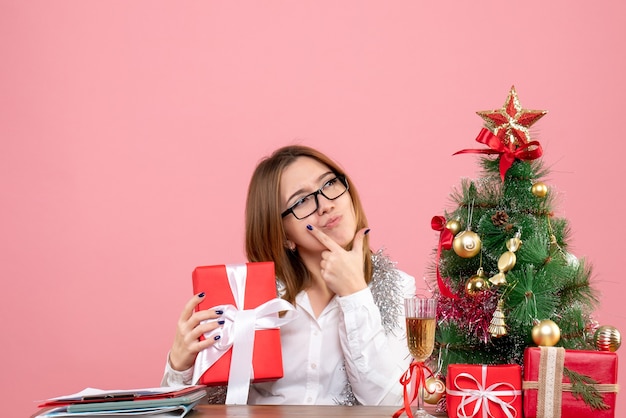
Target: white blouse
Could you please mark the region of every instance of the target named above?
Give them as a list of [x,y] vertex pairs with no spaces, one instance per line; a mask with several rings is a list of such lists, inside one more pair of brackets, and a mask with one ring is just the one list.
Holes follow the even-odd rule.
[[[358,403],[366,405],[402,405],[403,387],[398,381],[411,362],[406,340],[406,327],[402,300],[397,301],[400,307],[396,321],[397,328],[385,330],[379,309],[374,301],[371,286],[351,295],[343,297],[335,296],[316,319],[305,290],[296,296],[296,308],[299,313],[295,319],[280,328],[284,377],[276,381],[251,384],[248,404],[265,404],[332,405]],[[181,372],[173,370],[167,361],[162,386],[172,386],[191,383],[193,368]],[[397,271],[398,285],[402,298],[415,295],[415,279],[402,271]]]

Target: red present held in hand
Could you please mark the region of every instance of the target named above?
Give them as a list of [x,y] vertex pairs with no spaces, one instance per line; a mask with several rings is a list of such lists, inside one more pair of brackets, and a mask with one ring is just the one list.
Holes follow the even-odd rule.
[[[295,308],[285,300],[277,298],[276,282],[273,262],[257,262],[237,265],[221,265],[197,267],[192,274],[193,288],[195,293],[205,292],[205,297],[196,310],[217,309],[224,311],[220,318],[225,321],[224,325],[209,333],[205,334],[204,338],[220,337],[213,346],[199,353],[194,368],[194,384],[213,385],[228,385],[227,404],[246,404],[249,383],[276,380],[283,376],[281,345],[279,327],[291,320],[296,313]],[[237,401],[229,395],[238,391]],[[282,311],[288,311],[282,318],[277,314]]]

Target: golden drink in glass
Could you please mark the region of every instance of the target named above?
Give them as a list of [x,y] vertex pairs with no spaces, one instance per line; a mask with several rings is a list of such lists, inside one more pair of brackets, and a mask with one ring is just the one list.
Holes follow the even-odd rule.
[[[409,350],[415,362],[422,363],[428,359],[434,350],[436,322],[436,299],[416,296],[414,297],[405,299],[405,309],[407,340]],[[423,418],[434,417],[426,412],[423,408],[424,401],[423,399],[424,391],[418,388],[418,408],[414,416]]]
[[432,354],[434,347],[434,339],[436,322],[435,318],[420,318],[406,317],[407,339],[409,350],[415,361],[420,362],[424,362]]

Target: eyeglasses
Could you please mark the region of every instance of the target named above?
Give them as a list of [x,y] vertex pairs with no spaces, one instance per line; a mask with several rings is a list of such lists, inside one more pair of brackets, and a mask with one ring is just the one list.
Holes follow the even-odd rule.
[[327,181],[320,189],[301,198],[281,214],[283,218],[291,213],[299,220],[303,219],[311,215],[317,211],[319,207],[318,195],[320,194],[329,200],[335,200],[344,194],[349,188],[349,186],[346,178],[342,176],[338,176]]

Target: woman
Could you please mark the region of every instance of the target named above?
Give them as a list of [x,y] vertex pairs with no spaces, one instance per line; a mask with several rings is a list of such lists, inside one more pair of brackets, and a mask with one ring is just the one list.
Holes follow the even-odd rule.
[[[246,251],[249,262],[274,261],[280,295],[295,306],[299,314],[296,319],[280,328],[283,357],[284,377],[274,382],[251,384],[248,404],[330,404],[401,405],[402,387],[398,380],[409,365],[411,359],[406,345],[403,299],[415,293],[415,279],[398,270],[382,253],[372,254],[369,248],[367,222],[357,191],[347,175],[335,162],[316,150],[303,146],[288,146],[277,150],[257,165],[249,186],[246,208]],[[174,342],[170,351],[162,385],[191,384],[192,367],[198,352],[214,343],[213,339],[199,340],[200,336],[220,326],[219,312],[208,310],[193,312],[204,296],[200,294],[193,297],[186,305],[180,317]]]

